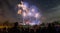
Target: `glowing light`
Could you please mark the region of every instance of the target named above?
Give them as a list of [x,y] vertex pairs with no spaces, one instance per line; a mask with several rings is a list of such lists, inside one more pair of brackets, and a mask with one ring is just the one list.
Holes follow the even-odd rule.
[[39,17],[39,13],[36,13],[35,16],[37,19]]
[[21,1],[21,4],[23,4],[23,1]]
[[26,15],[25,11],[24,13],[23,11],[23,17],[27,16]]
[[23,10],[27,10],[27,6],[22,4],[23,5],[19,5],[21,6]]
[[26,11],[26,8],[27,6],[23,4],[22,0],[20,5],[19,3],[18,6],[18,7],[22,7],[24,11],[25,9]]
[[30,10],[33,12],[38,12],[38,8],[34,5],[32,5],[31,7],[30,5]]
[[26,12],[27,13],[30,11],[27,9]]
[[22,14],[22,10],[18,10],[18,14]]
[[[34,25],[39,24],[40,20],[39,21],[40,15],[39,11],[38,13],[38,8],[36,6],[32,5],[33,6],[28,6],[28,4],[24,2],[21,1],[21,4],[18,4],[19,9],[21,8],[22,10],[18,10],[18,14],[21,14],[23,17],[22,16],[23,20],[23,25],[29,24],[30,25]],[[30,20],[25,23],[25,21],[26,19]],[[26,17],[27,18],[25,18],[25,17]],[[31,19],[29,19],[29,18],[30,18]]]
[[36,9],[32,9],[32,12],[36,11],[34,10]]
[[21,4],[18,4],[18,7],[22,7],[23,6],[23,2],[21,0]]
[[25,23],[22,25],[27,25]]
[[18,3],[18,7],[21,7],[23,5],[19,4]]
[[22,6],[23,10],[27,10],[26,7],[27,6]]
[[27,14],[30,16],[33,14],[30,12]]
[[31,22],[27,21],[26,24],[29,24]]
[[29,25],[33,26],[34,25],[36,24],[34,23],[29,23]]

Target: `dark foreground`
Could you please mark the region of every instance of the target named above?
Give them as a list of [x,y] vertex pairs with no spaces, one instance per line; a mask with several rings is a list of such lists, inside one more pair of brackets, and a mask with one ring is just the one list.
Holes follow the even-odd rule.
[[39,26],[36,25],[31,27],[25,28],[21,27],[23,28],[19,28],[18,26],[18,22],[17,24],[16,22],[12,28],[6,28],[0,29],[0,33],[60,33],[60,25],[56,24],[58,25],[52,24],[48,24],[48,25],[43,27]]

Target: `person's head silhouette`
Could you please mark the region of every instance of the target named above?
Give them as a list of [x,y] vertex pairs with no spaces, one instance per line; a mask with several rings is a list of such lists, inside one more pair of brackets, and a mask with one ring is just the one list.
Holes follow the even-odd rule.
[[18,26],[18,22],[15,22],[14,25],[16,28]]

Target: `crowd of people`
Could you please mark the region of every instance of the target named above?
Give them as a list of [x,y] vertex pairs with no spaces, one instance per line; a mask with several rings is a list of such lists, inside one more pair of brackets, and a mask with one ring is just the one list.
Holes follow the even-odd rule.
[[0,33],[60,33],[60,25],[57,24],[56,26],[54,23],[50,23],[46,26],[42,27],[39,25],[40,26],[36,25],[31,27],[25,28],[21,27],[23,28],[19,28],[18,23],[17,22],[13,24],[15,25],[11,28],[6,28],[0,29]]

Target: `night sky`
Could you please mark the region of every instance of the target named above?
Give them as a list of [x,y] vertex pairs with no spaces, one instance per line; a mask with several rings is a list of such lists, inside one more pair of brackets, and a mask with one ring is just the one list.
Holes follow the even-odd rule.
[[[43,17],[46,18],[43,20],[48,21],[60,20],[60,14],[59,16],[60,12],[60,0],[22,0],[26,2],[27,2],[32,5],[36,5],[39,9],[40,11],[38,12],[41,12]],[[21,0],[0,0],[0,21],[3,22],[9,20],[10,22],[13,21],[11,22],[16,22],[17,20],[17,12],[16,7],[18,3],[20,3]]]

